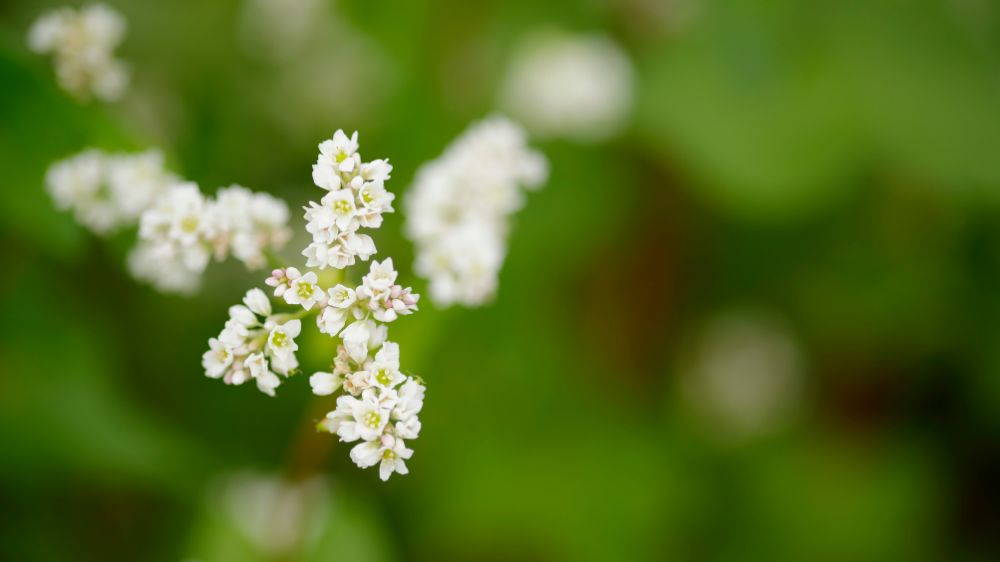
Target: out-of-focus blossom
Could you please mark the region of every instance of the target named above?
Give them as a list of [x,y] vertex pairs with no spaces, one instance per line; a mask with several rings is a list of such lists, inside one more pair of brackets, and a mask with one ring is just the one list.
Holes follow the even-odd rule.
[[740,438],[766,434],[775,429],[791,415],[800,397],[803,374],[803,359],[800,346],[783,323],[769,316],[747,312],[733,312],[712,320],[695,341],[691,356],[683,369],[682,386],[683,396],[696,412],[714,427],[728,435]]
[[553,32],[528,38],[515,53],[502,91],[502,105],[510,115],[521,122],[535,135],[541,137],[561,137],[584,141],[602,140],[617,133],[625,123],[632,108],[634,72],[630,60],[618,45],[606,37],[585,35],[579,36]]
[[124,64],[114,57],[114,50],[123,39],[127,23],[118,12],[104,4],[92,4],[78,10],[68,7],[58,8],[41,16],[29,30],[28,39],[29,46],[34,52],[53,55],[56,74],[61,87],[80,99],[86,99],[93,96],[106,101],[113,101],[121,98],[128,86],[129,76]]
[[417,246],[416,272],[429,279],[431,298],[440,305],[458,303],[468,306],[480,305],[490,299],[496,291],[497,278],[505,256],[509,217],[525,203],[522,189],[539,187],[547,178],[547,162],[541,154],[528,148],[524,131],[516,124],[506,118],[494,117],[473,125],[447,148],[442,156],[423,165],[417,172],[415,182],[407,196],[406,232]]

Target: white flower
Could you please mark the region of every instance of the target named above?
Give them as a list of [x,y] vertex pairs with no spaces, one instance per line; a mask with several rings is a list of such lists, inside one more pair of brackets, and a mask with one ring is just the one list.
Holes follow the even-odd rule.
[[310,271],[292,281],[288,290],[284,292],[284,299],[288,304],[295,305],[300,305],[306,310],[310,310],[315,303],[322,303],[325,299],[325,293],[317,284],[318,278],[316,273]]
[[361,439],[367,441],[377,439],[382,433],[389,421],[391,413],[391,405],[381,404],[373,389],[368,389],[362,393],[361,398],[356,398],[352,396],[340,396],[337,401],[337,409],[345,420],[340,423],[337,432],[342,441],[349,442]]
[[392,473],[396,472],[402,475],[408,474],[408,470],[404,461],[412,456],[413,451],[405,446],[403,440],[389,435],[384,435],[380,439],[363,442],[353,447],[350,454],[351,458],[359,467],[364,468],[380,464],[380,479],[384,481],[388,480]]
[[503,90],[503,106],[537,135],[548,137],[565,137],[583,141],[602,140],[618,132],[624,124],[632,105],[634,73],[629,59],[620,47],[608,38],[599,36],[574,36],[566,34],[552,33],[528,38],[515,53]]
[[230,318],[240,324],[249,328],[259,324],[259,321],[255,314],[247,307],[243,305],[234,305],[229,308]]
[[458,302],[472,307],[487,302],[495,293],[497,278],[505,256],[509,216],[523,205],[522,189],[541,185],[547,174],[547,166],[542,155],[527,148],[525,132],[514,123],[502,118],[492,118],[473,125],[449,146],[441,157],[424,165],[417,171],[415,183],[407,195],[407,233],[418,249],[414,271],[430,280],[431,299],[442,306]]
[[219,339],[222,343],[231,348],[239,348],[244,345],[249,335],[249,332],[246,326],[234,319],[230,318],[225,324],[224,330],[220,333]]
[[393,430],[396,436],[406,439],[416,439],[419,435],[422,425],[418,417],[414,415],[404,420],[397,420],[394,424]]
[[328,306],[323,309],[321,313],[317,316],[317,325],[320,332],[330,335],[332,337],[337,336],[343,328],[346,322],[348,314],[346,310],[340,309],[332,306]]
[[94,4],[75,10],[71,8],[60,8],[44,15],[36,21],[29,31],[28,42],[31,49],[39,53],[52,53],[58,81],[61,87],[80,99],[86,99],[92,95],[107,101],[112,101],[120,98],[128,84],[128,75],[122,63],[115,59],[113,51],[123,38],[126,26],[124,20],[118,12],[103,4]]
[[366,366],[372,384],[387,390],[391,389],[403,382],[406,378],[399,370],[399,348],[397,343],[386,341],[376,354],[374,360]]
[[206,376],[213,378],[220,378],[233,362],[233,355],[231,349],[226,346],[217,338],[210,338],[209,343],[210,349],[203,354],[202,364],[206,371]]
[[247,357],[245,364],[249,370],[250,376],[256,380],[257,386],[260,391],[272,397],[275,395],[275,390],[280,384],[280,378],[268,369],[268,364],[263,353],[258,352]]
[[356,211],[354,202],[355,198],[354,193],[351,189],[340,189],[342,190],[332,191],[322,198],[321,203],[324,206],[329,208],[333,216],[334,222],[338,229],[344,231],[357,229],[349,228],[355,220]]
[[320,154],[316,164],[313,168],[313,177],[317,186],[331,191],[340,187],[339,174],[352,172],[357,164],[354,157],[358,147],[357,134],[356,130],[349,139],[342,130],[337,130],[331,140],[323,141],[319,146]]
[[378,347],[385,339],[387,330],[384,325],[377,325],[373,320],[356,320],[341,332],[340,336],[349,355],[356,362],[362,362],[368,354],[368,349]]
[[393,411],[393,415],[394,419],[403,420],[407,420],[417,415],[422,408],[425,391],[425,387],[412,378],[408,378],[400,387],[398,391],[398,398]]
[[252,311],[256,314],[262,316],[270,316],[272,309],[270,301],[264,292],[258,288],[253,288],[248,291],[243,299],[243,303]]
[[286,361],[289,357],[294,357],[294,352],[299,348],[293,338],[298,336],[301,330],[301,321],[297,319],[293,319],[279,325],[274,326],[270,331],[267,341],[267,345],[272,357]]
[[340,389],[343,384],[343,376],[332,373],[322,372],[316,372],[311,376],[309,380],[313,393],[320,396],[325,396],[330,395]]
[[392,258],[389,258],[380,262],[373,260],[370,266],[369,273],[363,277],[363,294],[369,298],[381,298],[388,293],[389,288],[393,285],[398,275],[393,266]]
[[341,284],[339,284],[328,290],[328,301],[331,306],[342,309],[348,309],[356,302],[357,298],[354,290]]

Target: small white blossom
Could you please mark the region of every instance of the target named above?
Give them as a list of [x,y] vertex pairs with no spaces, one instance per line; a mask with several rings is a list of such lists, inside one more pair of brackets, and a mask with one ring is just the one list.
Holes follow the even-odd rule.
[[114,50],[124,37],[126,22],[118,12],[103,4],[93,4],[77,10],[66,7],[54,10],[41,16],[28,31],[28,46],[35,52],[53,54],[54,64],[59,85],[77,98],[85,100],[93,96],[106,101],[114,101],[122,96],[128,84],[128,74],[123,64],[114,57]]
[[233,362],[233,354],[231,350],[217,338],[209,338],[210,350],[204,353],[202,363],[206,371],[206,375],[211,378],[220,378]]
[[386,390],[391,390],[402,382],[407,379],[399,370],[399,345],[393,342],[386,341],[375,355],[374,360],[366,365],[372,385],[376,385]]
[[634,73],[631,62],[621,48],[608,38],[599,36],[574,36],[566,34],[551,33],[528,38],[515,53],[503,90],[502,101],[504,108],[537,135],[545,137],[563,137],[583,141],[598,141],[617,133],[623,126],[632,107]]
[[379,325],[371,320],[357,320],[344,329],[340,335],[344,343],[345,348],[352,359],[357,362],[362,362],[367,355],[369,349],[378,347],[385,339],[387,331],[384,325]]
[[121,154],[107,154],[94,148],[52,164],[46,174],[46,186],[56,205],[59,209],[72,211],[77,221],[97,234],[106,234],[122,227],[135,224],[140,214],[175,180],[163,167],[163,160],[159,152],[153,151],[131,155]]
[[264,292],[258,288],[253,288],[248,291],[243,299],[243,303],[252,311],[256,314],[262,316],[270,316],[272,309],[270,301]]
[[298,348],[294,338],[298,336],[301,330],[301,320],[295,319],[275,326],[269,331],[267,342],[268,348],[273,356],[284,360],[293,355]]
[[401,420],[406,420],[416,416],[422,410],[425,391],[425,387],[412,378],[408,378],[400,387],[398,393],[398,398],[393,411],[393,418]]
[[332,373],[322,372],[316,372],[310,378],[310,385],[314,394],[321,396],[331,395],[341,388],[343,384],[343,376]]
[[383,435],[380,439],[362,442],[351,449],[350,457],[361,469],[380,464],[380,479],[384,481],[388,480],[392,473],[396,472],[402,475],[408,474],[408,469],[404,461],[412,456],[413,451],[406,447],[402,439],[387,435]]
[[346,421],[341,422],[337,430],[338,435],[342,441],[348,442],[355,441],[359,439],[367,441],[379,438],[389,421],[391,413],[391,405],[381,404],[374,390],[370,389],[363,392],[361,398],[356,398],[352,396],[340,396],[337,401],[337,410],[345,414]]
[[522,188],[538,187],[548,174],[544,156],[527,148],[525,132],[517,125],[506,119],[495,117],[475,124],[449,146],[439,158],[422,166],[417,172],[415,182],[407,196],[407,233],[417,247],[415,272],[429,279],[431,299],[442,306],[458,303],[473,307],[487,302],[495,293],[499,272],[505,258],[509,216],[523,206]]
[[262,392],[271,396],[275,396],[275,389],[280,385],[280,381],[279,377],[269,370],[268,365],[263,353],[259,352],[251,355],[247,358],[245,363],[250,373],[250,376],[256,380],[258,389]]
[[289,290],[285,291],[283,295],[284,299],[288,304],[295,305],[300,305],[306,310],[310,310],[315,304],[324,302],[326,296],[322,288],[317,285],[318,278],[315,272],[307,272],[307,273],[293,280],[289,286]]

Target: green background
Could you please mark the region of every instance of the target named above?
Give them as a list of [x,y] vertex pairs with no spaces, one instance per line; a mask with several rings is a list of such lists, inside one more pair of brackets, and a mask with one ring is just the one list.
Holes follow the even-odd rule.
[[[133,68],[134,83],[125,101],[112,106],[76,103],[55,86],[50,59],[27,51],[25,31],[52,2],[6,0],[0,7],[0,547],[2,560],[146,561],[367,560],[985,561],[1000,558],[1000,55],[1000,7],[988,0],[700,1],[696,0],[486,1],[367,0],[324,3],[318,31],[295,51],[276,61],[271,43],[241,27],[241,1],[113,1],[130,23],[120,54]],[[231,262],[210,265],[203,290],[193,298],[164,296],[131,280],[122,264],[135,232],[100,240],[54,209],[41,179],[48,164],[91,145],[112,151],[161,147],[172,169],[209,192],[234,182],[281,196],[294,210],[320,195],[309,179],[317,143],[338,128],[360,131],[362,156],[393,161],[392,192],[404,195],[419,164],[437,155],[470,122],[494,112],[507,61],[521,38],[546,28],[605,33],[623,46],[636,65],[635,104],[627,130],[605,143],[533,142],[551,160],[551,179],[515,218],[497,301],[481,309],[437,309],[429,304],[391,326],[406,369],[423,377],[429,386],[410,475],[386,482],[351,465],[345,445],[310,430],[333,400],[314,402],[304,376],[287,382],[272,400],[249,385],[233,389],[205,377],[199,360],[230,306],[263,278]],[[777,423],[753,435],[729,431],[683,392],[685,358],[710,319],[739,310],[762,310],[786,324],[802,356],[801,390]],[[255,549],[212,492],[231,474],[249,470],[296,479],[319,473],[328,484],[317,542],[273,556]],[[422,292],[398,212],[375,234],[380,256],[392,256],[406,281]],[[333,353],[332,342],[307,326],[299,343],[305,372],[325,367]],[[297,261],[298,238],[284,254]]]

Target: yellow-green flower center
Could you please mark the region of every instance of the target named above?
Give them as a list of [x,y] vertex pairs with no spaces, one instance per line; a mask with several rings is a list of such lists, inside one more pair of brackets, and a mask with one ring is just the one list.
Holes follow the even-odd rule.
[[389,385],[391,382],[391,378],[389,372],[385,369],[380,369],[377,373],[375,378],[379,384],[384,385]]
[[313,286],[308,283],[299,283],[296,290],[298,296],[302,299],[307,299],[311,297],[313,293]]
[[363,416],[363,422],[368,428],[375,429],[379,427],[381,420],[381,416],[378,412],[370,411]]
[[274,332],[272,336],[272,344],[276,347],[284,347],[286,343],[287,335],[283,332]]
[[396,453],[393,450],[389,449],[385,449],[382,454],[382,458],[385,460],[395,460],[397,457]]
[[334,204],[334,209],[340,213],[348,213],[350,210],[350,206],[347,200],[343,199],[338,199]]
[[191,233],[196,231],[198,227],[199,222],[197,217],[190,216],[183,219],[181,223],[181,228],[184,232]]

